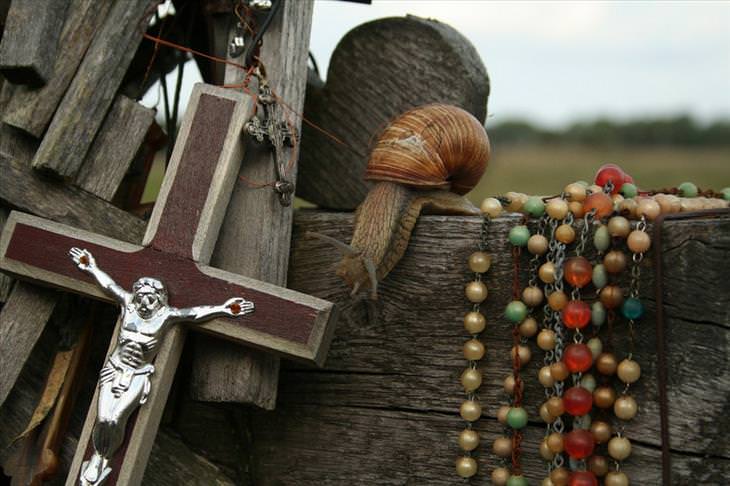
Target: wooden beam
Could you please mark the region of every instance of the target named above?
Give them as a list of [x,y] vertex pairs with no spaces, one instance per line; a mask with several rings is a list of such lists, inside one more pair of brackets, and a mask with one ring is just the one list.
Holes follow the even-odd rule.
[[0,71],[7,79],[16,84],[26,84],[36,87],[44,85],[52,75],[57,48],[69,0],[14,0],[9,9],[0,46]]

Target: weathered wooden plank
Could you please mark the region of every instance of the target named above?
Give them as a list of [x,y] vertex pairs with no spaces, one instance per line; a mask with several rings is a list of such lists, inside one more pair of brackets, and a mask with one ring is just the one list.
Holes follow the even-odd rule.
[[48,81],[53,72],[54,60],[69,0],[14,0],[9,9],[0,46],[0,72],[10,81],[17,84],[27,84],[33,86],[42,86]]
[[[6,302],[9,296],[12,289],[13,283],[13,279],[5,274],[0,274],[0,304]],[[6,207],[0,206],[0,232],[4,226],[8,216],[9,211]],[[0,404],[2,401],[0,399]]]
[[134,0],[115,3],[92,42],[56,112],[32,162],[34,168],[65,177],[74,177],[78,171],[125,75],[127,69],[142,38],[144,16],[153,0]]
[[[277,196],[270,187],[254,188],[239,181],[233,192],[212,260],[213,266],[278,285],[285,285],[291,237],[292,208],[281,206]],[[276,400],[279,364],[278,359],[266,354],[245,350],[225,343],[197,337],[196,354],[191,379],[191,390],[194,397],[199,400],[253,403],[264,408],[273,408]],[[281,112],[298,132],[302,122],[296,114],[302,110],[306,80],[306,68],[313,1],[284,2],[277,18],[267,31],[261,51],[261,59],[274,90],[295,112]],[[276,169],[271,152],[267,147],[258,147],[249,139],[246,159],[239,174],[249,181],[269,182],[276,179]],[[226,84],[242,83],[244,73],[227,65]],[[290,181],[296,182],[296,159],[288,174]],[[283,157],[296,157],[298,153],[286,150]]]
[[40,90],[17,85],[13,96],[3,114],[2,121],[36,137],[40,138],[47,127],[58,105],[66,91],[95,33],[106,17],[113,2],[112,0],[71,0],[62,33],[58,43],[59,47],[53,68],[53,74],[45,85]]
[[[434,20],[409,16],[380,19],[357,26],[339,42],[330,60],[326,85],[309,83],[304,115],[318,127],[303,126],[301,165],[302,169],[297,194],[322,208],[353,210],[364,198],[369,186],[362,178],[372,146],[380,131],[396,116],[413,107],[436,102],[451,104],[464,108],[483,122],[486,116],[489,81],[485,67],[472,43],[452,27]],[[324,129],[347,145],[342,145],[320,130]]]

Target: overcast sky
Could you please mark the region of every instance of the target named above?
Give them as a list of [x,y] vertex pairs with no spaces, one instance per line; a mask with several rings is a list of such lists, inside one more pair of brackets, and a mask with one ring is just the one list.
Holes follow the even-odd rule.
[[730,117],[730,2],[674,1],[606,1],[549,1],[425,0],[419,1],[375,0],[369,5],[330,0],[316,0],[310,47],[323,73],[338,41],[354,26],[378,18],[410,14],[433,18],[449,24],[463,34],[475,45],[489,72],[492,89],[489,101],[490,123],[514,117],[525,117],[548,125],[561,125],[570,121],[606,115],[621,118],[688,113],[704,121]]

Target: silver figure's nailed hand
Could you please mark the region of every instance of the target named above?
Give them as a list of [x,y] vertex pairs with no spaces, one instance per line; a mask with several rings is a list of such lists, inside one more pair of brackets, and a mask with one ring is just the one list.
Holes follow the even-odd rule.
[[88,250],[75,247],[70,249],[69,254],[74,262],[78,267],[80,269],[84,271],[90,271],[96,268],[96,263],[94,258]]
[[224,312],[229,315],[235,317],[239,317],[254,312],[255,308],[254,303],[246,300],[240,297],[235,297],[237,298],[232,298],[226,301],[223,305]]

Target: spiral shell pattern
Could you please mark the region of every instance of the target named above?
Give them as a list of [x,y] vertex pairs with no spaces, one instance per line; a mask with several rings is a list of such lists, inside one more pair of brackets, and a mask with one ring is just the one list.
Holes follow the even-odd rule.
[[430,104],[410,110],[401,115],[385,128],[372,152],[364,178],[370,181],[386,181],[404,184],[417,189],[444,189],[459,194],[466,194],[478,183],[486,168],[491,150],[487,134],[483,126],[473,115],[458,107],[441,104]]

